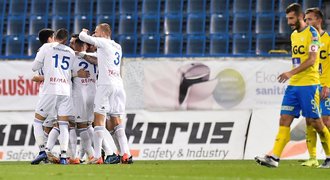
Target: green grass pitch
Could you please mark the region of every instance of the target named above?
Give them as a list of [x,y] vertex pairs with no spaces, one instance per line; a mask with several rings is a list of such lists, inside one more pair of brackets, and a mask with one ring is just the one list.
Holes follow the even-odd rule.
[[134,180],[139,179],[147,180],[145,179],[190,179],[232,179],[236,180],[245,179],[312,179],[330,179],[330,169],[323,169],[304,167],[300,166],[300,162],[297,160],[282,160],[279,168],[268,168],[257,165],[254,161],[248,160],[224,160],[222,161],[135,161],[134,164],[128,165],[119,164],[115,165],[66,165],[68,166],[50,164],[30,165],[29,162],[0,162],[0,180],[16,179],[25,180],[32,179],[36,180],[67,179],[71,180],[78,179],[93,179],[97,180],[106,179],[113,180],[130,179]]

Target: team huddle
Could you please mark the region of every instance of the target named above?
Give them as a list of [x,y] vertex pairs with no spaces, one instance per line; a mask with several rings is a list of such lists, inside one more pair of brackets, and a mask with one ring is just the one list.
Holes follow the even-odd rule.
[[[84,29],[78,34],[72,34],[70,41],[70,46],[65,45],[69,37],[68,33],[66,29],[60,29],[56,31],[49,29],[44,29],[39,32],[39,40],[43,44],[40,48],[32,65],[32,70],[39,73],[32,79],[41,82],[39,94],[39,100],[36,106],[33,126],[35,139],[40,150],[39,154],[30,164],[38,164],[41,162],[48,162],[60,164],[80,164],[86,160],[88,164],[115,164],[120,163],[129,164],[133,162],[128,145],[127,139],[121,119],[125,112],[126,95],[124,89],[120,71],[122,52],[121,46],[111,39],[111,28],[106,22],[98,25],[92,35],[88,35],[88,30]],[[59,140],[60,146],[60,156],[54,156],[53,148],[57,140]],[[110,145],[112,139],[119,153],[117,155]],[[77,148],[77,136],[80,135],[80,148],[78,152]],[[102,154],[102,149],[104,152],[104,157]]]
[[[326,168],[330,168],[330,102],[329,90],[330,84],[330,39],[329,34],[322,29],[323,15],[321,11],[317,8],[308,8],[303,14],[301,6],[297,3],[293,3],[286,8],[286,17],[289,25],[293,31],[291,35],[292,57],[292,70],[282,73],[278,78],[279,82],[282,83],[290,79],[289,84],[285,92],[281,108],[281,113],[278,133],[273,147],[272,154],[264,156],[256,156],[255,160],[258,164],[269,167],[278,167],[281,155],[284,148],[290,140],[290,126],[294,119],[299,117],[301,113],[306,119],[306,140],[307,148],[309,153],[310,159],[302,163],[302,166]],[[318,133],[326,158],[320,166],[316,156],[316,147],[317,135]]]

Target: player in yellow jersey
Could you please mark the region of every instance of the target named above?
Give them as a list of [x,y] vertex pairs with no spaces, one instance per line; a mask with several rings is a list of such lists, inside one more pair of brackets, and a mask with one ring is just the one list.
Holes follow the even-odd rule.
[[[322,116],[322,120],[329,130],[330,124],[330,100],[329,96],[330,78],[330,59],[329,55],[330,51],[330,38],[329,34],[322,29],[323,15],[321,11],[317,8],[310,8],[305,11],[305,20],[307,24],[316,28],[320,34],[321,38],[320,39],[320,52],[319,56],[320,60],[319,69],[320,74],[321,92],[321,96],[320,107]],[[316,145],[317,137],[315,129],[311,125],[311,120],[306,118],[306,140],[307,146],[309,153],[310,159],[300,165],[312,167],[318,166],[318,162],[316,158]],[[326,161],[320,166],[325,167],[325,166],[330,167],[330,161]],[[330,154],[329,150],[325,151],[327,159],[330,159]],[[323,146],[326,144],[322,144]]]
[[286,12],[286,17],[289,25],[293,31],[291,35],[292,55],[292,61],[293,65],[291,70],[283,73],[279,75],[278,80],[281,84],[290,79],[289,84],[285,92],[281,107],[280,126],[274,145],[273,150],[271,155],[261,156],[256,156],[255,161],[262,166],[273,167],[278,167],[281,154],[285,146],[290,140],[290,126],[294,119],[300,117],[300,110],[305,118],[311,120],[311,125],[315,128],[321,139],[321,141],[330,147],[330,134],[328,130],[324,125],[320,118],[319,99],[319,84],[320,84],[318,71],[319,57],[319,34],[315,28],[307,25],[304,21],[304,16],[300,4],[294,3],[287,7]]

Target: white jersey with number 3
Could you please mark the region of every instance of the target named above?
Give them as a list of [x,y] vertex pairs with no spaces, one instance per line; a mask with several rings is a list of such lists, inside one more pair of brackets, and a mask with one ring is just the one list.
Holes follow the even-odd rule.
[[71,96],[71,75],[72,65],[74,60],[75,54],[73,50],[69,47],[65,45],[61,44],[57,42],[49,43],[43,45],[40,49],[36,56],[35,61],[43,64],[44,80],[44,84],[42,92],[44,94],[62,95]]
[[83,41],[96,46],[97,48],[97,53],[98,65],[99,71],[97,85],[102,85],[123,86],[122,77],[121,79],[120,71],[120,67],[122,54],[122,50],[121,46],[114,41],[113,40],[99,37],[94,37],[90,36],[85,32],[81,32],[79,36],[79,38]]

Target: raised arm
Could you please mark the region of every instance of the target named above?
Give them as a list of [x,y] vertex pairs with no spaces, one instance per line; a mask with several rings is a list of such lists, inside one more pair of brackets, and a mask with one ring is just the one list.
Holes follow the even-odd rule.
[[100,40],[99,39],[101,38],[93,37],[87,34],[88,30],[87,29],[83,29],[80,33],[79,35],[79,39],[89,44],[95,45],[97,47],[102,47],[102,44]]

